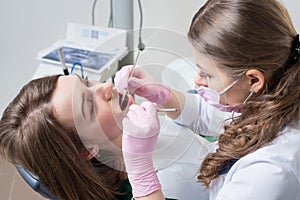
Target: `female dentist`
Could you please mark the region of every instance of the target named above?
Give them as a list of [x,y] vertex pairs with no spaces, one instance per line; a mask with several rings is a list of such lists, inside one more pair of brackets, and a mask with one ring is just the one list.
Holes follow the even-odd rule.
[[[276,0],[208,0],[194,16],[189,30],[188,37],[193,47],[194,56],[200,72],[195,79],[198,92],[201,97],[198,104],[184,95],[161,84],[153,82],[146,73],[135,67],[133,78],[128,80],[130,67],[124,67],[116,77],[116,87],[121,91],[127,88],[132,92],[165,107],[177,107],[177,112],[168,116],[191,127],[199,126],[210,120],[208,113],[208,103],[224,111],[234,111],[240,114],[233,116],[231,123],[225,126],[224,131],[219,137],[215,150],[208,154],[201,164],[198,178],[205,186],[209,188],[211,200],[234,200],[253,199],[258,200],[293,199],[300,200],[300,125],[299,121],[300,95],[300,47],[299,36],[296,32],[286,9]],[[154,105],[148,102],[139,105],[133,105],[123,121],[123,147],[125,163],[135,199],[163,199],[160,184],[152,164],[152,154],[157,138],[159,130],[159,123]],[[198,116],[193,115],[197,110]]]

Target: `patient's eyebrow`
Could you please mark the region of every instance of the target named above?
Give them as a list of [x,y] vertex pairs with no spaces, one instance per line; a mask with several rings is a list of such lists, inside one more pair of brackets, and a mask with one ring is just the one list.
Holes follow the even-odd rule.
[[[84,106],[85,108],[85,93],[83,93],[82,96],[81,107],[81,111],[84,118],[85,119],[86,119],[85,110]],[[75,76],[79,79],[82,84],[85,84],[84,81],[79,75],[75,74]]]
[[82,77],[81,77],[77,74],[75,74],[78,78],[82,84],[86,85],[84,78],[83,80]]
[[81,107],[82,114],[84,118],[85,120],[86,118],[84,106],[85,104],[85,95],[83,92],[82,96],[82,100]]

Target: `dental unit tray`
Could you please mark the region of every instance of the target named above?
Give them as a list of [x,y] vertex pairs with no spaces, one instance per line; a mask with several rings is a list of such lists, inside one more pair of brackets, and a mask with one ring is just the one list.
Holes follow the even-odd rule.
[[[62,49],[64,57],[67,67],[72,67],[73,64],[78,62],[82,64],[85,70],[97,73],[101,73],[103,67],[107,66],[109,64],[117,57],[120,57],[116,55],[118,54],[109,53],[97,52],[90,50],[69,46],[62,46]],[[58,52],[58,47],[43,55],[39,58],[43,61],[48,62],[59,65],[61,64]]]
[[[126,42],[127,36],[127,32],[126,30],[95,26],[72,23],[68,23],[67,30],[66,39],[59,40],[43,50],[39,52],[36,58],[41,61],[41,63],[34,77],[53,74],[55,72],[61,72],[61,64],[58,49],[62,47],[62,50],[66,66],[70,69],[74,63],[81,63],[85,72],[92,77],[99,79],[104,72],[110,71],[108,75],[113,75],[116,70],[115,64],[127,55],[128,52]],[[58,69],[53,69],[54,65]]]

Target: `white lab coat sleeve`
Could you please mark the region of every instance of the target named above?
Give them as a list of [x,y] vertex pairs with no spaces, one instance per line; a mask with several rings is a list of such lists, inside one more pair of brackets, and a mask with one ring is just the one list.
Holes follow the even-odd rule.
[[197,124],[198,119],[199,115],[199,98],[196,97],[198,96],[191,94],[185,94],[185,101],[184,106],[182,110],[180,115],[174,120],[175,123],[188,127],[193,130],[193,126],[194,128],[196,123]]
[[225,130],[223,128],[225,123],[230,123],[232,116],[232,112],[225,112],[221,111],[205,102],[203,99],[196,95],[192,94],[185,94],[185,103],[181,113],[174,121],[179,124],[180,124],[189,128],[194,132],[201,135],[206,136],[217,136]]
[[[233,170],[232,174],[228,174],[225,180],[224,184],[222,188],[217,195],[216,200],[247,200],[251,199],[260,200],[279,200],[283,199],[288,200],[294,200],[297,195],[297,191],[299,190],[299,184],[296,178],[289,167],[278,166],[274,163],[267,161],[257,161],[248,163],[248,165],[243,167],[237,171]],[[296,199],[299,200],[300,196]]]

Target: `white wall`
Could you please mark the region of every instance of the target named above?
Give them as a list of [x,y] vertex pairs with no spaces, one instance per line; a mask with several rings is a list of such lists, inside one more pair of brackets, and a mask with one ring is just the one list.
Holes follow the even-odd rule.
[[[0,7],[0,49],[1,55],[0,78],[0,90],[1,94],[0,103],[0,113],[17,93],[20,88],[31,79],[38,65],[38,61],[34,59],[38,52],[59,39],[64,39],[66,26],[69,21],[80,23],[91,24],[91,11],[93,0],[39,0],[9,1],[1,0]],[[202,0],[189,0],[188,5],[186,0],[142,0],[144,15],[144,27],[158,27],[176,31],[181,34],[185,35],[188,29],[192,16],[204,1]],[[108,21],[109,0],[98,0],[96,11],[96,25],[106,26]],[[289,10],[298,32],[300,31],[300,12],[296,9],[300,7],[300,1],[284,0],[285,3]],[[136,0],[135,2],[135,24],[137,28],[139,17]]]
[[[1,0],[0,11],[0,40],[1,64],[0,68],[1,72],[0,87],[1,94],[0,103],[0,109],[1,113],[8,103],[16,94],[21,87],[31,79],[37,67],[39,62],[35,60],[37,53],[57,40],[65,38],[65,33],[67,22],[72,21],[80,23],[91,23],[91,9],[93,0],[37,0],[15,1],[7,1]],[[99,1],[97,5],[97,23],[103,23],[107,21],[108,5],[106,1]]]
[[288,10],[294,24],[295,28],[300,35],[300,11],[299,13],[300,5],[300,1],[298,0],[281,0],[281,1],[285,6]]

